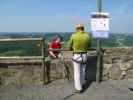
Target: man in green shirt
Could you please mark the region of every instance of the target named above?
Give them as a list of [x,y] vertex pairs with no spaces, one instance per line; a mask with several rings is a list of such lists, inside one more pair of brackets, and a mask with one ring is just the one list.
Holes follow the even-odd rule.
[[77,93],[78,91],[79,93],[82,91],[82,87],[85,83],[85,71],[87,59],[87,52],[90,47],[91,41],[90,35],[89,34],[84,32],[84,25],[82,24],[78,24],[76,27],[76,31],[70,38],[69,43],[69,47],[72,51],[73,49],[73,55],[74,53],[73,57],[74,73],[74,85]]

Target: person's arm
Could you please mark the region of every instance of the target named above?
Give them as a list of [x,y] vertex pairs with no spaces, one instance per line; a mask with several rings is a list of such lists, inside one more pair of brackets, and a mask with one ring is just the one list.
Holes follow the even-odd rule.
[[68,46],[69,50],[73,50],[73,34],[70,38],[70,40],[68,42]]
[[92,39],[90,34],[88,34],[89,39],[88,40],[88,49],[90,49],[92,45]]
[[62,47],[62,45],[60,41],[59,44],[59,48],[57,49],[61,49]]
[[91,48],[92,44],[92,39],[90,35],[89,37],[89,48]]
[[53,58],[57,58],[55,54],[54,55],[53,51],[49,51],[49,53]]

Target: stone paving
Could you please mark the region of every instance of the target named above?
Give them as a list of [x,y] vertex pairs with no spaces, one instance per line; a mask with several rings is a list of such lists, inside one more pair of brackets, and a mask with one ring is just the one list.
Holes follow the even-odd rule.
[[55,81],[46,86],[27,86],[5,87],[1,87],[0,90],[0,100],[133,100],[133,91],[130,91],[128,88],[128,86],[133,84],[133,80],[129,80],[109,81],[103,82],[100,84],[98,84],[94,82],[88,86],[88,87],[84,92],[80,94],[76,94],[74,93],[73,84],[72,82],[68,82],[63,80],[58,80],[56,81]]

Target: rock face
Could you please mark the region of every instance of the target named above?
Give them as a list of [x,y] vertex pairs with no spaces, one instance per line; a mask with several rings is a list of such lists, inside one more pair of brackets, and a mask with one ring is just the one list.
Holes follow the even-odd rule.
[[[102,80],[117,80],[127,78],[133,78],[133,48],[108,48],[110,49],[105,49],[103,53],[103,61],[102,76]],[[17,65],[20,67],[13,67],[7,66],[9,67],[3,67],[3,65],[0,65],[0,85],[6,86],[7,85],[19,85],[23,86],[24,85],[31,85],[29,84],[35,85],[39,85],[43,84],[43,69],[41,65]],[[51,77],[48,79],[52,81],[54,80],[62,78],[67,79],[65,75],[66,71],[69,75],[69,80],[72,81],[73,79],[73,64],[71,59],[72,55],[72,52],[65,52],[64,54],[65,60],[65,62],[61,62],[60,60],[53,60],[50,64],[46,64],[47,68],[47,70],[49,70],[48,76]],[[88,57],[88,61],[86,71],[86,80],[87,78],[90,82],[91,81],[96,79],[96,74],[97,66],[96,68],[97,62],[97,57],[94,52],[94,55],[91,55]],[[67,72],[66,70],[67,68]]]

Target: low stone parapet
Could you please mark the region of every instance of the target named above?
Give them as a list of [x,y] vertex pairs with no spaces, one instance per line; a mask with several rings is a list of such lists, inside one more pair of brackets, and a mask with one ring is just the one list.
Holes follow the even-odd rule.
[[[125,79],[133,78],[133,48],[107,48],[109,49],[104,49],[103,58],[103,63],[102,78],[104,81],[109,80],[114,80]],[[28,65],[20,65],[22,64],[14,66],[8,65],[9,66],[0,65],[0,84],[3,85],[32,85],[42,85],[43,83],[43,69],[41,65],[36,65],[32,64]],[[72,52],[66,52],[64,53],[65,61],[63,64],[59,59],[57,60],[55,60],[51,61],[51,65],[49,67],[49,64],[46,64],[49,69],[50,75],[50,80],[53,81],[57,79],[64,78],[64,69],[65,71],[64,63],[67,68],[68,68],[70,82],[71,81],[73,80],[73,69],[72,56]],[[85,78],[91,81],[96,79],[96,73],[97,67],[96,69],[97,61],[97,57],[95,53],[94,56],[89,56],[88,59],[86,73],[87,73]]]

